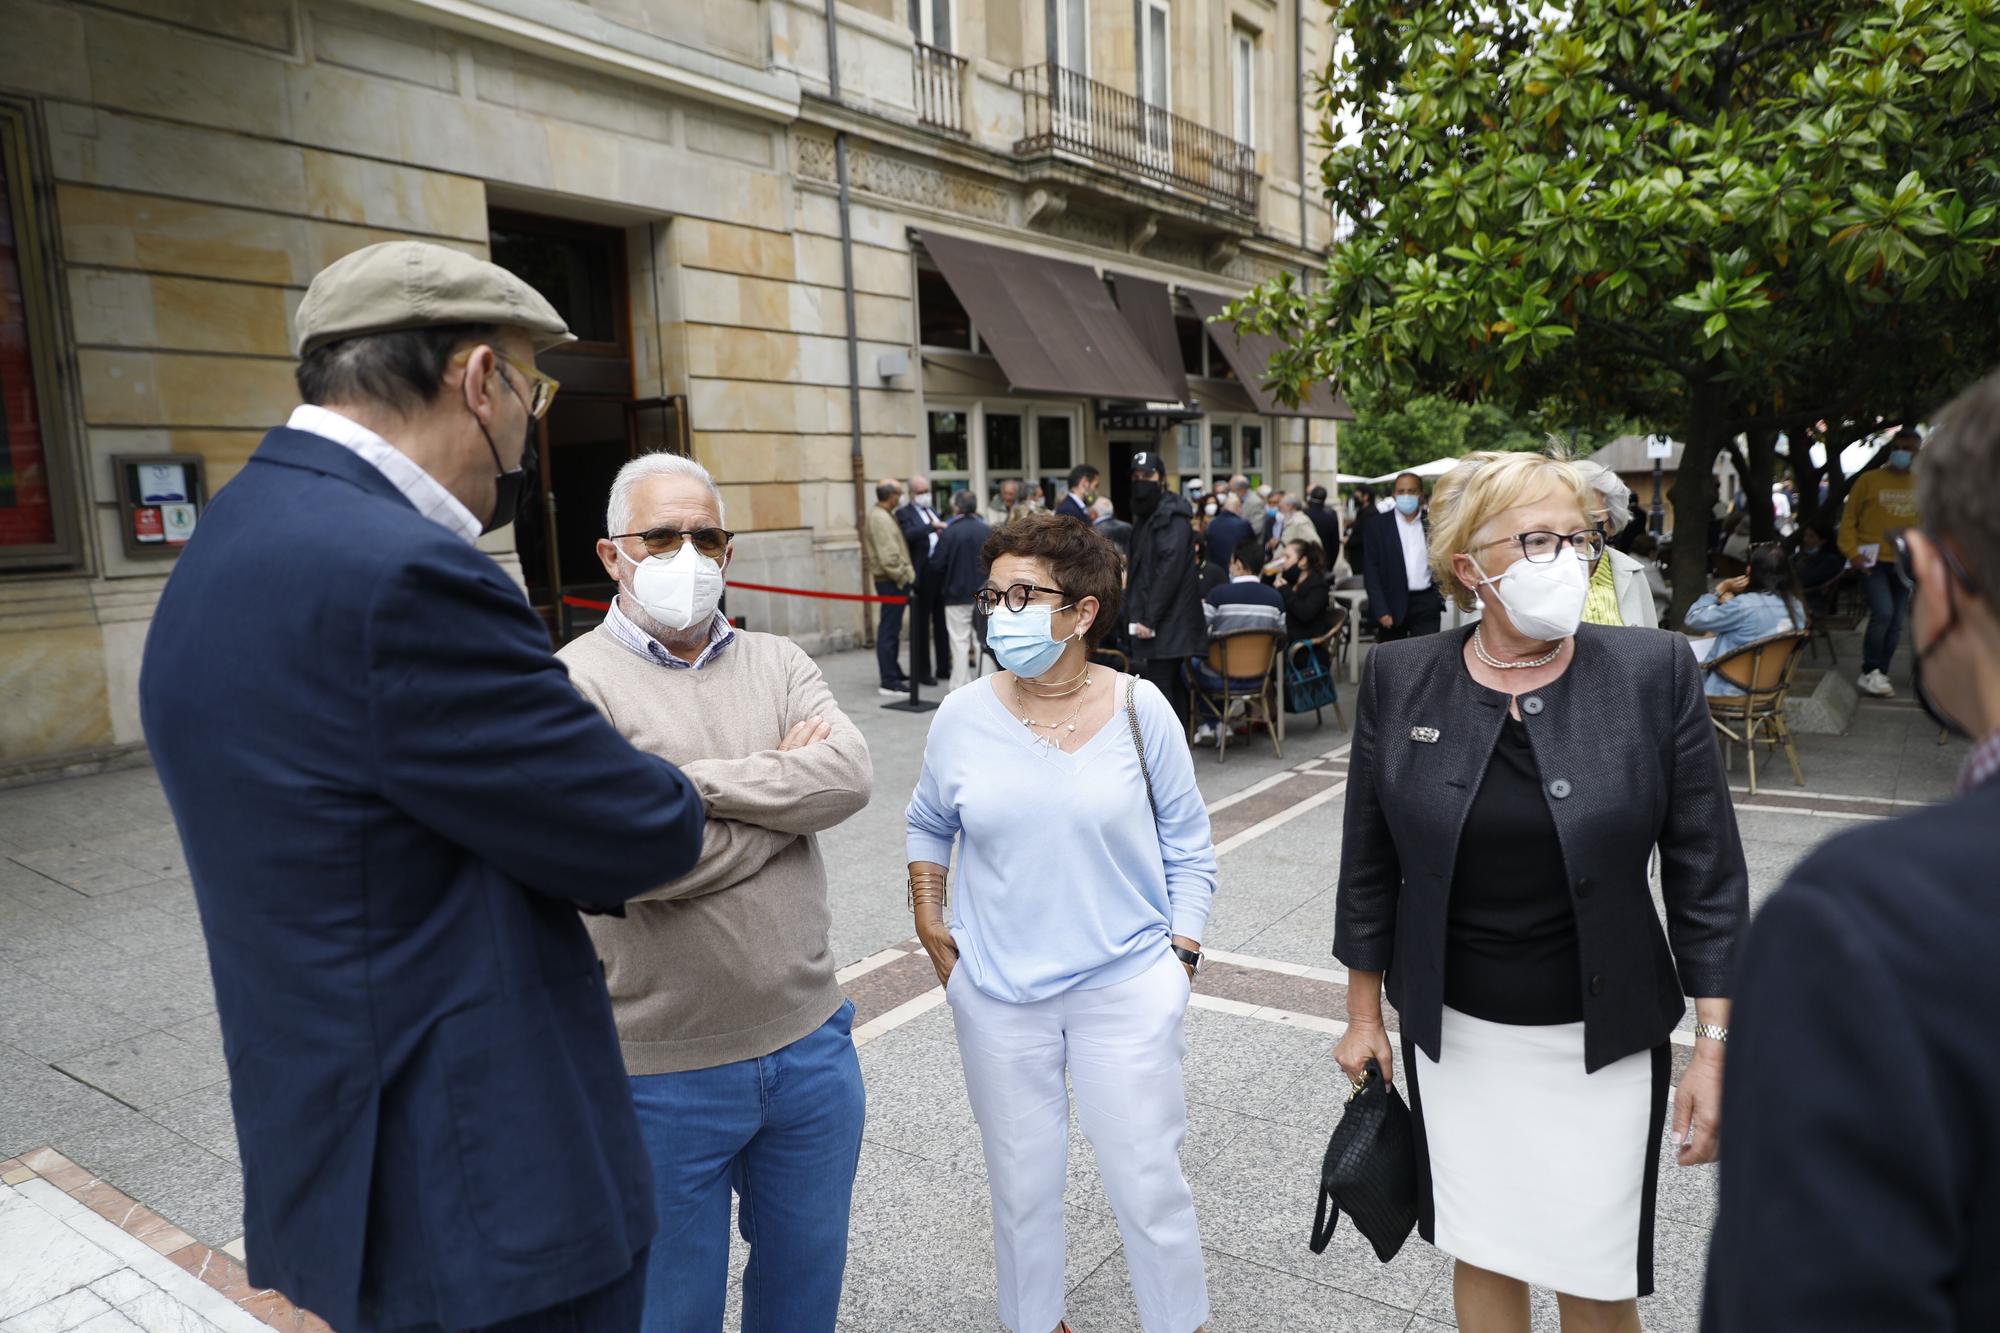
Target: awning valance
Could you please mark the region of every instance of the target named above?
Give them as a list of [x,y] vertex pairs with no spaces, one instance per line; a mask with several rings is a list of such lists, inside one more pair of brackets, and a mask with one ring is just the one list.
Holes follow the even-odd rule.
[[920,230],[915,233],[970,316],[983,344],[1000,364],[1014,391],[1097,397],[1179,401],[1185,391],[1145,347],[1095,271],[1085,265]]
[[1288,405],[1264,384],[1273,355],[1281,349],[1283,343],[1277,336],[1261,334],[1241,334],[1228,322],[1210,323],[1231,299],[1205,291],[1181,289],[1261,412],[1268,415],[1353,420],[1356,414],[1328,382],[1317,382],[1297,406]]

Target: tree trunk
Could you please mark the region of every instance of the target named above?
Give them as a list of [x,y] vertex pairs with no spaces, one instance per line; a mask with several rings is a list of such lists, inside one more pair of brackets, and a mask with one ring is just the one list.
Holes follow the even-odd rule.
[[1820,516],[1819,486],[1824,469],[1812,463],[1811,449],[1815,441],[1810,420],[1787,426],[1785,433],[1790,444],[1790,458],[1795,496],[1795,515],[1801,527],[1812,525]]
[[1666,624],[1678,628],[1689,605],[1706,591],[1709,566],[1709,538],[1713,523],[1712,508],[1716,498],[1715,461],[1728,442],[1723,387],[1705,380],[1691,381],[1689,415],[1683,432],[1684,448],[1670,494],[1675,520],[1669,571],[1672,593]]
[[1744,481],[1750,525],[1750,536],[1753,543],[1769,542],[1778,539],[1772,494],[1776,460],[1775,449],[1777,434],[1775,430],[1752,431],[1747,438],[1747,464]]

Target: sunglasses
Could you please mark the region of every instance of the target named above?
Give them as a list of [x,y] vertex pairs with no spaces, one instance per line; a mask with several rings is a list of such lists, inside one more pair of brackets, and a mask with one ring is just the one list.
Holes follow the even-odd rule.
[[686,531],[669,526],[662,526],[639,532],[612,535],[614,541],[637,537],[642,542],[649,556],[669,556],[679,551],[685,540],[692,540],[697,553],[719,561],[736,534],[719,527],[707,527]]

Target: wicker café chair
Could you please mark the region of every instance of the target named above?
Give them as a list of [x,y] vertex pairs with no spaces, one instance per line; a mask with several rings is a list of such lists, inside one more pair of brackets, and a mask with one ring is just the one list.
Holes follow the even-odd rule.
[[[1185,674],[1192,699],[1211,708],[1217,724],[1218,763],[1224,759],[1231,726],[1230,707],[1242,701],[1248,721],[1263,722],[1270,736],[1276,756],[1283,758],[1277,731],[1278,672],[1281,668],[1282,632],[1256,629],[1211,638],[1207,647],[1206,665],[1222,678],[1219,687],[1206,686],[1193,672],[1191,658]],[[1189,709],[1189,739],[1192,744],[1195,727],[1204,714],[1202,706]],[[1255,680],[1255,686],[1238,685],[1239,680]]]
[[1705,668],[1744,689],[1741,695],[1707,697],[1712,721],[1723,739],[1726,765],[1732,763],[1731,745],[1742,744],[1747,754],[1750,795],[1757,793],[1756,748],[1760,742],[1774,750],[1782,745],[1798,786],[1805,784],[1784,710],[1795,671],[1811,637],[1806,631],[1775,635],[1740,646],[1705,663]]

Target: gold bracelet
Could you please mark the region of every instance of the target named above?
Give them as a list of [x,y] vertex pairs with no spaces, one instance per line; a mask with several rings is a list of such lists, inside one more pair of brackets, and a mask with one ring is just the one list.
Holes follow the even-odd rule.
[[[944,875],[935,873],[910,876],[907,882],[907,906],[913,913],[919,900],[918,893],[920,889],[925,891],[922,901],[934,901],[941,909],[947,901],[946,879]],[[935,890],[935,897],[931,896],[930,890]]]

